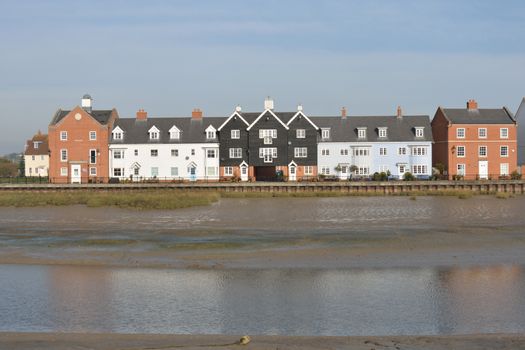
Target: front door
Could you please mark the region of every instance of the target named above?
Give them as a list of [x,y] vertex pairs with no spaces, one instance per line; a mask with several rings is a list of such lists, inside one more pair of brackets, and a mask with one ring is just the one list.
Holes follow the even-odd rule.
[[296,167],[295,165],[291,165],[290,167],[289,165],[289,181],[296,181]]
[[72,164],[71,167],[71,182],[72,184],[76,183],[80,184],[81,182],[81,165],[79,164]]
[[346,165],[341,165],[340,168],[341,168],[340,175],[340,179],[347,179],[348,175],[348,168],[350,168]]
[[190,181],[195,181],[197,180],[196,171],[196,166],[192,165],[191,165],[189,169],[189,173]]
[[248,167],[246,165],[242,165],[240,168],[240,175],[241,181],[248,181]]
[[488,179],[488,161],[479,161],[479,178],[482,179]]

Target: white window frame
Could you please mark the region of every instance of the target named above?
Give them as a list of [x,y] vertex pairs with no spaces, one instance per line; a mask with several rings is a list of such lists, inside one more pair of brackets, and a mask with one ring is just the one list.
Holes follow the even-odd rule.
[[138,156],[138,152],[139,153],[137,148],[136,150],[135,148],[134,152],[134,156]]
[[322,166],[321,169],[321,174],[324,175],[330,175],[330,167],[326,166]]
[[150,156],[153,157],[158,157],[158,149],[151,149],[150,152]]
[[150,140],[159,140],[159,132],[155,131],[151,131],[149,132]]
[[412,156],[426,156],[427,154],[427,147],[425,146],[414,146],[416,147],[412,147]]
[[330,128],[322,128],[321,131],[321,137],[323,140],[330,139]]
[[195,149],[191,149],[191,155],[194,156],[195,156]]
[[412,174],[417,175],[427,175],[427,165],[419,164],[412,166]]
[[89,134],[89,140],[93,141],[97,140],[97,132],[95,131],[90,131]]
[[[458,145],[456,148],[456,156],[459,158],[465,158],[466,154],[466,147],[463,145]],[[460,149],[462,149],[462,153],[464,154],[460,155]]]
[[92,176],[97,176],[97,168],[95,167],[90,167],[89,170],[89,175]]
[[171,167],[170,169],[170,173],[172,177],[177,177],[179,176],[178,167]]
[[458,163],[457,166],[457,175],[465,176],[466,172],[466,164],[462,163]]
[[217,153],[218,153],[216,149],[207,149],[206,152],[206,156],[208,159],[217,158]]
[[233,158],[237,159],[238,158],[242,158],[242,148],[229,148],[229,158]]
[[313,166],[304,166],[304,175],[313,175]]
[[[478,148],[478,156],[481,157],[486,158],[488,155],[488,147],[485,145],[480,145]],[[484,150],[484,152],[481,151]]]
[[174,130],[170,131],[170,139],[173,140],[179,140],[180,138],[180,131],[178,130]]
[[231,132],[231,139],[240,139],[240,130],[238,129],[232,129]]
[[224,167],[224,176],[233,176],[233,167],[231,166],[228,166]]
[[382,127],[378,128],[378,136],[381,138],[386,138],[387,136],[387,128],[385,127]]
[[123,151],[121,150],[113,150],[113,159],[123,159]]
[[297,129],[296,132],[296,138],[304,139],[306,137],[306,133],[305,129]]
[[366,133],[367,129],[365,128],[357,128],[358,134],[358,139],[365,139],[366,137]]
[[67,141],[68,139],[68,131],[60,131],[60,140],[63,141]]
[[214,130],[208,130],[210,131],[206,131],[206,138],[209,140],[216,139],[216,131]]
[[456,131],[456,138],[461,139],[465,139],[465,135],[466,131],[465,128],[457,128]]
[[424,128],[422,127],[416,127],[415,130],[415,136],[419,138],[425,137],[424,136]]
[[174,157],[178,157],[179,155],[179,150],[177,149],[171,149],[171,156]]
[[321,149],[321,155],[324,156],[328,156],[330,155],[330,151],[329,148],[325,148]]
[[349,149],[347,148],[342,148],[340,151],[340,155],[347,156],[348,156],[349,152]]
[[[113,168],[113,177],[123,177],[124,175],[124,169],[122,168]],[[118,172],[119,174],[116,173]]]
[[398,147],[398,155],[406,155],[406,147]]
[[[506,158],[509,157],[509,149],[508,145],[502,145],[504,146],[500,146],[500,157]],[[505,150],[505,152],[502,151]]]
[[509,163],[500,163],[500,175],[503,176],[508,176],[509,174]]
[[61,167],[60,170],[60,175],[63,176],[68,176],[68,168],[66,167]]
[[[97,154],[97,150],[95,149],[90,149],[89,152],[89,164],[97,164],[97,158],[98,158]],[[93,159],[93,154],[94,156],[94,162]]]
[[381,147],[380,146],[379,151],[380,156],[386,156],[387,154],[387,148],[385,147]]
[[113,132],[113,139],[116,140],[122,140],[122,132]]
[[294,157],[297,158],[307,158],[307,147],[295,147],[294,150]]
[[155,178],[159,176],[159,167],[151,167],[150,170],[151,177]]
[[67,162],[68,160],[68,150],[66,149],[61,149],[60,152],[60,156],[61,162]]
[[508,139],[508,130],[510,129],[506,128],[500,128],[500,139]]
[[486,139],[487,137],[487,128],[478,128],[478,138],[481,139]]

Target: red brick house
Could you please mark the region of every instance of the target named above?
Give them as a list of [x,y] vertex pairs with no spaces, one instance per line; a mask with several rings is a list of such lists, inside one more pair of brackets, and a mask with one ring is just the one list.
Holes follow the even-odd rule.
[[77,106],[71,110],[58,110],[53,117],[48,129],[49,148],[50,152],[49,169],[49,177],[51,182],[58,183],[72,183],[107,182],[109,177],[109,135],[118,116],[116,109],[106,110],[92,110],[92,96],[84,95],[82,99],[81,106]]
[[443,165],[449,179],[462,178],[471,180],[480,179],[495,179],[508,177],[511,173],[517,169],[517,124],[511,112],[505,107],[497,109],[481,109],[475,100],[468,100],[466,109],[456,108],[452,109],[439,107],[431,123],[434,141],[433,152],[433,166]]

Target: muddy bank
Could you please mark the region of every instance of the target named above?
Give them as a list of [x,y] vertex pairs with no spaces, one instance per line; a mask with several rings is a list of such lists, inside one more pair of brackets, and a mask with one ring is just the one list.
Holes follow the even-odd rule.
[[432,350],[446,350],[453,349],[460,350],[503,349],[514,350],[525,349],[525,335],[511,334],[495,334],[452,336],[403,336],[381,337],[298,337],[276,336],[251,336],[251,341],[246,345],[239,345],[240,336],[198,335],[135,335],[113,334],[79,334],[57,333],[0,333],[0,349],[21,350],[29,349],[48,350],[91,349],[96,350],[123,350],[186,349],[190,350],[233,349],[250,349],[254,350],[279,349],[340,349],[363,350],[380,349],[405,350],[425,349]]

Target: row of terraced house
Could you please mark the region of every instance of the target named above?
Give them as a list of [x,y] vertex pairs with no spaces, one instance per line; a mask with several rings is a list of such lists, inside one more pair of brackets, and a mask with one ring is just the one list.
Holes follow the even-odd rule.
[[[506,177],[518,169],[517,123],[513,114],[505,107],[497,109],[479,109],[475,100],[468,100],[466,108],[453,109],[439,107],[432,121],[428,115],[404,115],[400,107],[391,116],[348,116],[345,108],[336,116],[311,116],[300,105],[294,112],[280,112],[275,110],[273,100],[266,98],[262,112],[244,112],[238,105],[230,116],[206,117],[201,110],[195,108],[189,117],[151,117],[141,108],[133,118],[120,118],[116,109],[100,110],[93,109],[93,99],[88,95],[84,95],[80,105],[70,110],[59,109],[54,115],[49,126],[48,147],[37,146],[49,151],[49,179],[56,183],[81,183],[119,181],[265,181],[279,180],[298,181],[323,178],[343,180],[368,178],[375,173],[386,173],[390,178],[401,179],[409,172],[416,178],[429,179],[438,169],[448,178],[482,179]],[[38,143],[28,142],[27,149]]]

